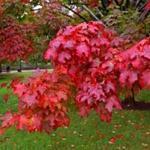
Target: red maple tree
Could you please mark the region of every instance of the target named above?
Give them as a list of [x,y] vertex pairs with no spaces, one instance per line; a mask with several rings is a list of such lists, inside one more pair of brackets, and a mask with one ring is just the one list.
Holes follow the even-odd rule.
[[15,61],[19,59],[27,59],[28,56],[30,56],[34,49],[32,43],[26,36],[26,35],[28,28],[27,26],[18,24],[15,20],[10,17],[2,17],[0,31],[0,62],[5,61],[11,61],[11,62]]
[[[17,129],[23,129],[31,132],[34,131],[46,131],[48,133],[57,128],[65,125],[69,125],[69,120],[67,114],[66,100],[69,100],[69,95],[74,98],[77,107],[81,116],[87,116],[90,112],[92,110],[96,111],[102,121],[110,122],[113,108],[121,109],[119,94],[121,88],[127,87],[126,88],[130,89],[134,86],[140,86],[140,89],[150,87],[149,77],[150,73],[149,63],[150,59],[150,38],[144,39],[129,49],[120,51],[121,47],[116,48],[114,41],[116,41],[117,35],[112,31],[108,29],[100,22],[91,22],[87,23],[82,23],[76,26],[69,26],[59,31],[54,39],[50,41],[48,49],[44,55],[47,60],[51,60],[54,66],[54,70],[52,73],[44,72],[37,75],[24,82],[16,80],[12,82],[11,86],[14,92],[18,97],[19,101],[18,106],[18,112],[14,113],[8,112],[1,118],[2,122],[1,127],[1,131],[13,125],[15,125]],[[71,91],[73,86],[75,90],[75,97]]]

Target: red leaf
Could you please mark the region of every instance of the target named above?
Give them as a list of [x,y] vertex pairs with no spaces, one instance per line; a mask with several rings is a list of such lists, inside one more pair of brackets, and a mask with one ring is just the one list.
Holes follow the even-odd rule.
[[69,53],[65,52],[61,52],[58,56],[58,60],[60,63],[64,63],[69,60],[71,59],[71,55]]
[[140,85],[144,88],[150,89],[150,70],[145,70],[142,74],[140,78]]
[[117,143],[115,142],[119,139],[122,139],[123,137],[123,135],[121,134],[119,134],[113,137],[109,140],[109,143],[112,144]]
[[113,96],[110,97],[106,100],[108,101],[105,107],[109,112],[112,112],[113,107],[118,108],[116,109],[121,109],[121,106],[117,97]]
[[86,45],[88,44],[85,44],[84,42],[80,44],[76,47],[78,57],[79,56],[84,56],[88,57],[90,50],[89,46]]
[[7,83],[1,83],[0,86],[1,88],[5,88],[7,85]]

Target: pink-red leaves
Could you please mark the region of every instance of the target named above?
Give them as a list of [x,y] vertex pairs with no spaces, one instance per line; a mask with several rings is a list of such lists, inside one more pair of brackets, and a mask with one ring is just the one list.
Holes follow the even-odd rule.
[[[50,42],[49,47],[45,55],[45,57],[50,59],[56,66],[63,65],[65,69],[66,67],[67,73],[71,78],[75,85],[77,90],[76,99],[76,104],[79,110],[81,116],[87,116],[91,109],[95,110],[103,121],[111,121],[111,114],[113,107],[121,110],[118,93],[119,91],[118,87],[126,87],[131,88],[140,81],[142,87],[146,84],[145,79],[145,72],[143,75],[142,72],[147,68],[149,61],[149,50],[150,42],[149,38],[143,40],[139,43],[129,49],[125,51],[119,51],[123,42],[123,39],[116,37],[116,33],[110,30],[105,28],[101,22],[91,22],[87,23],[82,23],[76,26],[70,26],[63,30],[59,31],[56,38],[55,38]],[[48,56],[49,53],[53,53],[55,50],[55,55]],[[149,85],[145,85],[146,87]]]
[[69,60],[71,59],[71,57],[69,53],[65,52],[61,52],[58,56],[58,60],[60,63],[64,63]]
[[[118,52],[117,50],[111,47],[111,43],[116,35],[111,31],[105,28],[101,22],[91,22],[87,23],[82,23],[76,26],[70,26],[63,30],[59,31],[56,38],[55,38],[50,42],[49,47],[45,54],[45,58],[51,59],[52,62],[57,66],[62,65],[66,68],[67,72],[66,73],[70,76],[76,87],[77,91],[76,98],[75,100],[81,116],[87,116],[91,109],[95,109],[102,120],[109,121],[111,117],[111,112],[113,107],[120,108],[119,105],[118,98],[109,101],[110,95],[113,97],[117,97],[116,85],[116,81],[114,80],[115,72],[115,67],[114,69],[115,64],[114,57]],[[102,105],[97,109],[96,106]],[[100,112],[96,110],[100,109]],[[105,104],[107,106],[105,109]]]
[[30,78],[25,82],[24,83],[15,79],[12,83],[11,86],[14,92],[18,97],[19,101],[18,108],[18,112],[13,114],[9,112],[4,115],[5,116],[1,118],[2,122],[2,125],[1,123],[2,128],[6,128],[10,126],[15,125],[17,129],[23,129],[31,132],[34,131],[44,131],[48,132],[48,133],[57,128],[63,126],[69,125],[69,120],[67,114],[67,109],[65,106],[66,101],[68,100],[68,96],[70,95],[69,86],[70,83],[67,77],[61,71],[62,69],[57,68],[53,73],[43,72],[39,73],[39,74]]
[[115,96],[112,96],[108,98],[107,101],[108,101],[105,107],[109,112],[112,112],[113,107],[119,109],[121,109],[121,107],[119,103],[119,99]]
[[140,77],[140,80],[139,81],[142,88],[145,88],[150,89],[150,69],[148,69],[144,71],[143,72]]
[[[75,96],[71,95],[74,99],[80,115],[83,117],[88,115],[93,109],[98,115],[102,121],[110,122],[112,114],[113,108],[121,109],[119,97],[119,93],[122,88],[132,89],[135,87],[146,88],[150,88],[150,72],[149,68],[150,54],[150,38],[144,39],[129,49],[121,52],[122,47],[118,47],[122,41],[116,37],[116,35],[113,31],[106,29],[104,25],[100,22],[90,22],[88,23],[82,23],[76,26],[70,26],[59,31],[54,39],[49,43],[49,47],[44,56],[47,60],[51,60],[55,67],[52,73],[45,72],[41,73],[39,72],[25,82],[21,82],[17,80],[14,80],[11,85],[14,92],[19,98],[18,112],[14,114],[7,113],[2,120],[2,127],[5,128],[14,125],[19,129],[24,129],[30,131],[44,131],[48,133],[57,128],[65,125],[69,125],[69,120],[67,114],[66,102],[71,90],[70,85],[75,88]],[[116,139],[112,139],[111,142],[115,142]]]
[[26,90],[26,88],[24,84],[22,83],[16,83],[15,79],[12,83],[12,84],[14,91],[15,94],[18,94],[18,96],[22,96]]
[[136,80],[137,82],[138,78],[137,73],[132,71],[125,70],[121,72],[119,80],[122,86],[128,85],[129,87],[133,87],[132,86],[135,82]]
[[79,56],[80,57],[84,56],[88,57],[90,49],[88,45],[83,42],[76,47],[78,57]]
[[149,74],[150,58],[150,38],[146,38],[144,39],[129,49],[119,54],[121,59],[120,64],[118,63],[120,75],[119,80],[122,86],[127,86],[125,87],[131,88],[135,85],[141,86],[141,88],[147,87],[148,89],[149,85]]
[[0,118],[0,119],[2,122],[1,127],[3,128],[8,127],[14,124],[14,121],[13,116],[11,112],[7,112],[4,116]]

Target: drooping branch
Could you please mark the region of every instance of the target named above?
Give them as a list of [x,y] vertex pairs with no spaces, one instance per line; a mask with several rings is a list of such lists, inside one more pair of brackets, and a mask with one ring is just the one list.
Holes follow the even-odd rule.
[[68,6],[64,4],[62,4],[63,7],[69,10],[79,17],[80,18],[86,22],[88,22],[88,20],[75,11]]

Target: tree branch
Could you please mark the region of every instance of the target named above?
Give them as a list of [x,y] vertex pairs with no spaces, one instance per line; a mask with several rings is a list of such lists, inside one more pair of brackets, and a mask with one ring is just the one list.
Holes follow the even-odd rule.
[[100,19],[90,10],[87,6],[83,5],[82,7],[92,16],[95,20],[99,21]]
[[71,9],[71,8],[66,5],[62,4],[63,7],[69,10],[79,17],[80,18],[86,22],[88,22],[88,20],[75,11]]

